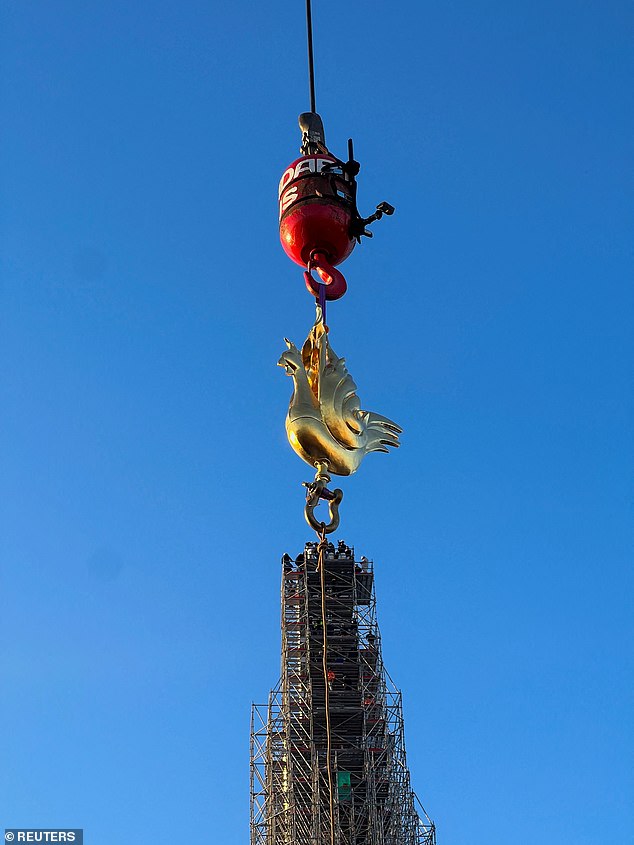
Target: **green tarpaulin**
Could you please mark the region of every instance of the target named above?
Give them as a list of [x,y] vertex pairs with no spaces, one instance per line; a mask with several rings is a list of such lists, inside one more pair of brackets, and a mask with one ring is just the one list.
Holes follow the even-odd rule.
[[337,783],[339,800],[349,800],[351,793],[351,777],[350,772],[340,771],[337,774]]

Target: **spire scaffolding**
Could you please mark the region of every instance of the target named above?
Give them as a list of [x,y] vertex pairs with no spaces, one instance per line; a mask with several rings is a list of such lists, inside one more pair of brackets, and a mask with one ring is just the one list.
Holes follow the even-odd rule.
[[[364,558],[355,562],[354,549],[340,541],[337,548],[328,543],[322,574],[318,570],[318,543],[308,543],[294,563],[284,556],[281,591],[282,627],[282,677],[264,705],[253,705],[251,737],[251,845],[411,845],[435,845],[435,828],[412,791],[406,760],[401,692],[393,684],[383,665],[380,634],[377,623],[373,563]],[[323,641],[327,642],[325,674],[323,656]],[[321,624],[325,607],[327,638]],[[328,737],[331,750],[330,767],[327,759]]]

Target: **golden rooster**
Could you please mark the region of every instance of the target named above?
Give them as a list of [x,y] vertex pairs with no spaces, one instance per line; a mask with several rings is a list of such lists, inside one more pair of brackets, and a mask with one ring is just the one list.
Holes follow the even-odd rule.
[[392,421],[375,413],[362,410],[356,392],[357,388],[345,365],[345,359],[337,357],[329,343],[327,331],[319,319],[313,327],[301,351],[286,338],[287,349],[278,362],[293,379],[294,387],[286,420],[287,436],[294,451],[312,467],[324,461],[332,473],[345,476],[355,472],[368,452],[388,452],[388,446],[399,447],[398,436],[403,430]]

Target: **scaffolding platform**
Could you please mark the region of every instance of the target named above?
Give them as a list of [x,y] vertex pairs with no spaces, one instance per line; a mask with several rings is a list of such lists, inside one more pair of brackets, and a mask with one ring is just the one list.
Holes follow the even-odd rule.
[[329,543],[322,574],[318,569],[317,543],[308,543],[294,561],[286,554],[282,563],[281,607],[282,627],[282,667],[280,683],[270,692],[268,703],[252,707],[251,746],[251,845],[435,845],[435,828],[411,788],[405,752],[401,693],[393,685],[382,663],[380,631],[377,626],[373,563],[364,558],[356,562],[353,548],[340,541],[337,547]]

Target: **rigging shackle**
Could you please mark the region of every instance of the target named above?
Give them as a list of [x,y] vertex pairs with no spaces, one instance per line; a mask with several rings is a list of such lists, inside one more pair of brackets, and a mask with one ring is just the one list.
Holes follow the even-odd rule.
[[[339,487],[332,491],[327,488],[330,478],[328,471],[328,461],[315,461],[316,471],[315,479],[312,483],[304,482],[303,486],[307,488],[305,509],[304,510],[306,521],[322,538],[337,530],[340,521],[339,512],[339,506],[343,498],[343,492]],[[314,516],[314,511],[322,499],[328,502],[329,524],[319,520]]]

